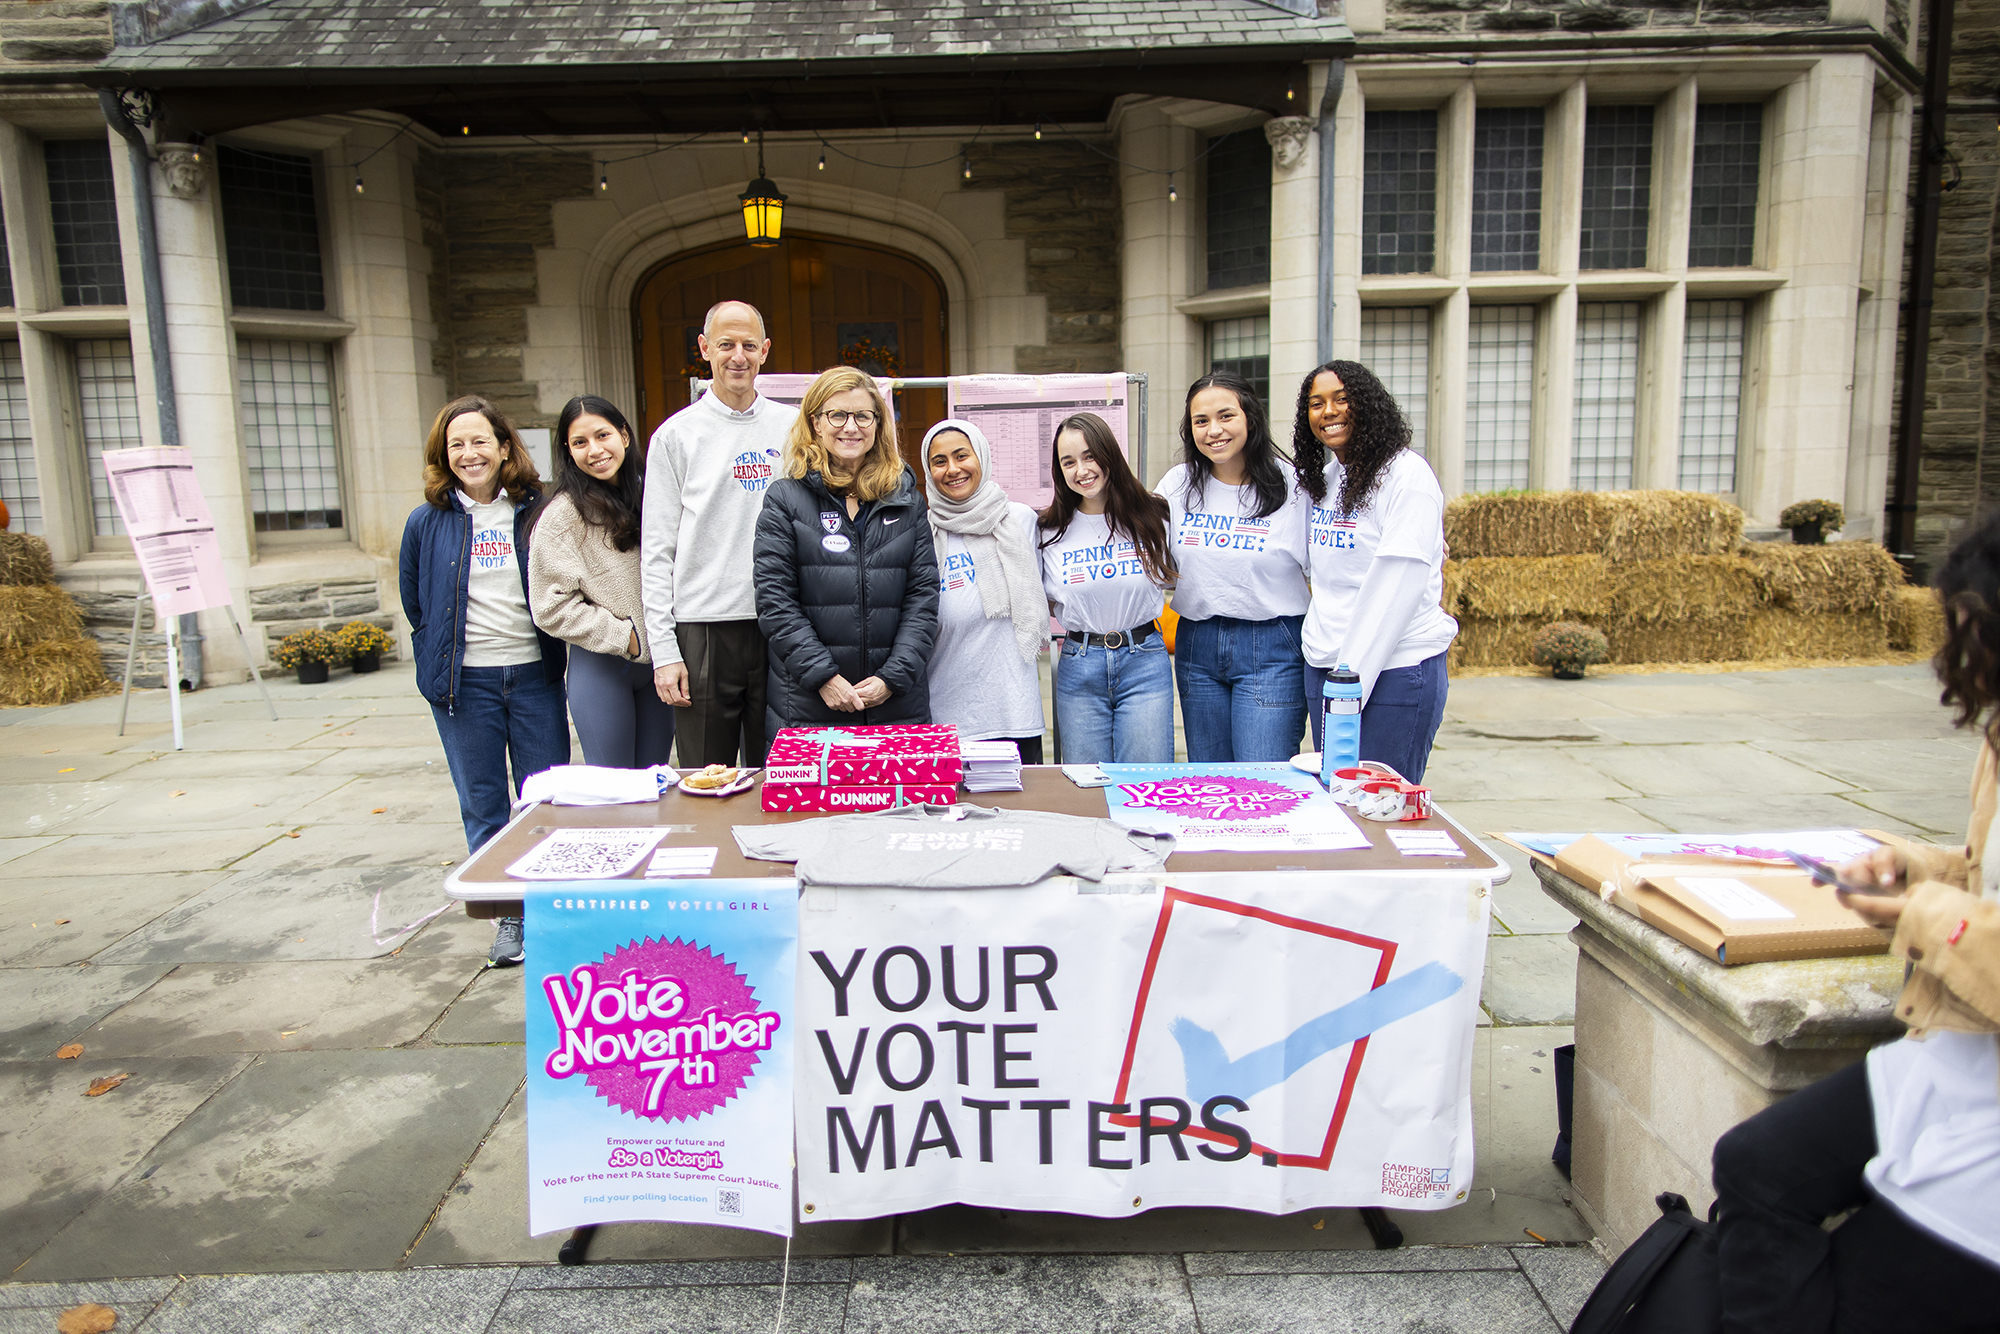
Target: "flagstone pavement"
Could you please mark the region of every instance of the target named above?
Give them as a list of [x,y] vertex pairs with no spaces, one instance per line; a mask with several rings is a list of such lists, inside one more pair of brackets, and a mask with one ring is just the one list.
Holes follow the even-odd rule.
[[[482,969],[491,929],[447,905],[438,883],[465,850],[442,751],[406,664],[312,688],[276,681],[277,722],[248,685],[187,696],[186,750],[173,751],[160,692],[137,693],[122,737],[116,697],[45,710],[0,710],[0,1334],[52,1328],[57,1310],[93,1299],[120,1311],[120,1331],[734,1329],[783,1322],[799,1329],[1180,1330],[1552,1330],[1565,1326],[1602,1268],[1547,1156],[1556,1131],[1550,1051],[1570,1038],[1574,921],[1542,894],[1521,859],[1497,897],[1473,1085],[1479,1168],[1470,1202],[1443,1213],[1398,1213],[1408,1245],[1377,1253],[1353,1212],[1324,1210],[1277,1218],[1222,1210],[1161,1210],[1118,1222],[969,1208],[801,1228],[786,1267],[778,1239],[721,1229],[628,1224],[602,1231],[584,1268],[553,1265],[559,1238],[526,1235],[521,972]],[[1963,832],[1973,740],[1952,730],[1925,666],[1590,678],[1459,680],[1428,776],[1441,801],[1472,830],[1677,830],[1861,826],[1953,841]],[[79,1097],[94,1077],[131,1074],[111,1095]]]

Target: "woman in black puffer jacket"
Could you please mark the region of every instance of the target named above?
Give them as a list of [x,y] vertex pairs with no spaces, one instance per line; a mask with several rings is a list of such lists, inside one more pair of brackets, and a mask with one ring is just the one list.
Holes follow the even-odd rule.
[[768,728],[849,723],[868,725],[929,723],[928,666],[937,631],[938,576],[921,487],[897,454],[893,420],[872,376],[845,366],[822,373],[808,389],[785,447],[784,474],[767,490],[755,541],[755,579],[759,623],[769,642]]

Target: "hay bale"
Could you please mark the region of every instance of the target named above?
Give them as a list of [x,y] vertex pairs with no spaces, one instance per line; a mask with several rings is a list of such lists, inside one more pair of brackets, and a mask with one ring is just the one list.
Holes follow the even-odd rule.
[[1483,557],[1450,563],[1458,567],[1455,577],[1457,587],[1456,614],[1491,620],[1526,619],[1539,623],[1607,616],[1613,611],[1611,567],[1599,557],[1574,555],[1536,558]]
[[1734,506],[1706,493],[1655,490],[1616,492],[1559,492],[1457,497],[1445,507],[1445,535],[1454,555],[1459,558],[1582,555],[1601,555],[1618,562],[1675,556],[1728,554],[1741,542],[1743,513]]
[[1903,586],[1892,590],[1886,606],[1886,629],[1890,648],[1897,650],[1932,655],[1943,645],[1946,631],[1941,602],[1935,590],[1922,587]]
[[19,648],[46,641],[75,639],[83,635],[80,609],[69,596],[53,584],[38,585],[0,585],[0,648]]
[[1893,591],[1904,586],[1903,570],[1883,547],[1869,542],[1846,542],[1823,545],[1798,545],[1787,543],[1745,543],[1741,553],[1755,569],[1766,599],[1772,606],[1803,614],[1858,613],[1882,609]]
[[1753,617],[1740,615],[1722,617],[1696,616],[1673,620],[1620,620],[1606,629],[1610,642],[1610,662],[1621,664],[1736,661],[1750,657],[1746,629]]
[[41,537],[0,530],[0,586],[35,585],[50,583],[53,577],[52,559],[46,543]]
[[1885,617],[1878,611],[1809,614],[1773,607],[1749,617],[1745,631],[1746,651],[1742,656],[1759,659],[1792,657],[1838,659],[1882,656],[1888,652],[1889,644]]
[[44,706],[64,703],[99,693],[108,687],[98,645],[94,640],[79,638],[53,641],[16,648],[0,648],[0,706]]
[[[1618,631],[1635,625],[1704,620],[1718,622],[1746,617],[1763,606],[1755,570],[1749,561],[1733,555],[1686,555],[1606,565],[1611,572],[1614,648]],[[1698,661],[1703,659],[1673,657],[1664,661]]]
[[1452,645],[1447,668],[1528,666],[1534,637],[1546,622],[1538,620],[1507,619],[1501,620],[1468,617],[1460,620],[1459,632]]

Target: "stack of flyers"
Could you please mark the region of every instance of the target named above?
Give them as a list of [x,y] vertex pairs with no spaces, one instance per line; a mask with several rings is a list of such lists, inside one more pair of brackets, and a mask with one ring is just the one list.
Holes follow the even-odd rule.
[[1019,747],[1013,740],[962,741],[960,749],[964,767],[962,786],[969,792],[1019,791],[1023,788]]

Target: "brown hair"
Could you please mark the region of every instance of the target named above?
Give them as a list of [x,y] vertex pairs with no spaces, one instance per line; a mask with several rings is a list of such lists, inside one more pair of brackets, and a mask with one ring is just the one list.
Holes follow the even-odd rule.
[[1944,609],[1947,637],[1934,656],[1933,667],[1943,688],[1939,702],[1956,710],[1955,725],[1962,728],[1979,724],[1990,745],[2000,746],[2000,648],[2000,509],[1986,514],[1977,527],[1954,547],[1933,579]]
[[[800,479],[817,470],[831,490],[851,489],[858,501],[870,502],[895,492],[905,467],[897,448],[895,422],[888,404],[872,376],[854,367],[837,367],[819,374],[806,392],[786,442],[784,457],[785,476]],[[832,396],[856,389],[864,389],[872,399],[877,418],[875,437],[857,475],[851,479],[833,471],[833,458],[817,439],[813,423]]]
[[1168,541],[1167,524],[1171,512],[1167,501],[1146,491],[1133,473],[1107,423],[1093,413],[1077,413],[1059,423],[1052,438],[1050,464],[1054,495],[1051,505],[1038,516],[1038,528],[1046,534],[1039,546],[1046,548],[1063,540],[1082,500],[1069,485],[1060,464],[1060,436],[1073,429],[1083,437],[1085,451],[1104,473],[1107,528],[1113,539],[1122,531],[1132,539],[1143,567],[1155,584],[1164,588],[1177,578],[1177,567]]
[[454,419],[476,411],[484,416],[504,451],[499,470],[499,485],[518,507],[531,489],[539,490],[540,479],[535,463],[504,414],[487,400],[470,394],[447,403],[432,422],[424,446],[424,488],[426,500],[436,508],[452,510],[451,495],[461,484],[450,468],[446,448],[446,433]]

